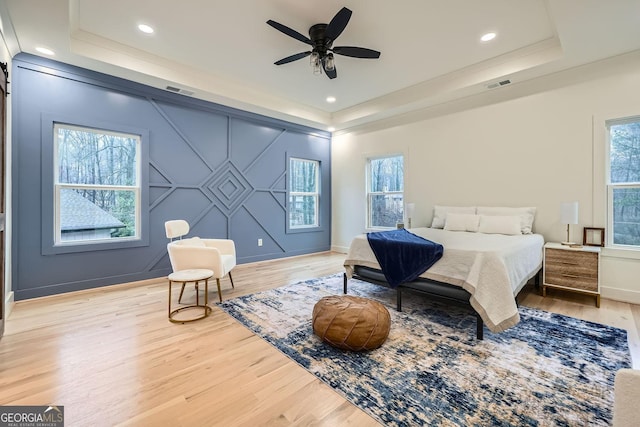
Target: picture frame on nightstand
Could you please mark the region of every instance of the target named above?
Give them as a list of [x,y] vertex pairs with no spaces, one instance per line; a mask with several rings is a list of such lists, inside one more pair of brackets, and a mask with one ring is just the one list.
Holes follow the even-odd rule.
[[605,239],[605,229],[603,228],[588,227],[584,227],[583,232],[583,245],[587,246],[591,246],[604,247]]

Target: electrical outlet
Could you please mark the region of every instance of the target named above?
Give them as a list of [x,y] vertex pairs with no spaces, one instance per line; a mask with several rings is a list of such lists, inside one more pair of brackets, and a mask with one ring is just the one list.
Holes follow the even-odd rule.
[[257,243],[260,248],[263,244],[263,240],[262,239],[258,239]]

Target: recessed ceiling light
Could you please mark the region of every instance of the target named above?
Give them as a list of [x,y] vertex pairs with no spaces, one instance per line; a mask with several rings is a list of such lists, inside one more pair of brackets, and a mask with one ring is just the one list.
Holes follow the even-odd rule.
[[334,132],[335,131],[335,127],[328,127],[328,129],[326,129],[330,132]]
[[329,96],[326,98],[326,102],[331,103],[337,102],[336,101],[336,97],[332,96]]
[[138,27],[139,30],[145,33],[150,34],[154,32],[154,30],[151,26],[144,24],[139,24]]
[[36,47],[36,51],[37,51],[43,54],[51,56],[55,55],[55,53],[53,50],[43,47]]
[[485,42],[493,40],[496,36],[496,33],[492,32],[490,32],[485,34],[479,39],[484,42]]

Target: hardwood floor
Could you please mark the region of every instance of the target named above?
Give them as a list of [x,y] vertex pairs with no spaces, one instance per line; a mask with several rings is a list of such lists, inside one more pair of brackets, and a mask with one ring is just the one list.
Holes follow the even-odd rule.
[[[6,322],[5,336],[0,341],[0,405],[64,405],[67,426],[110,426],[114,425],[165,426],[347,425],[364,426],[377,425],[376,421],[341,397],[329,387],[215,307],[210,318],[188,324],[171,324],[167,319],[167,280],[159,279],[18,302]],[[344,254],[324,253],[280,260],[240,265],[233,272],[236,289],[231,289],[228,279],[223,280],[223,295],[225,299],[272,288],[300,280],[343,271]],[[544,299],[529,287],[522,293],[521,304],[627,329],[635,368],[640,368],[640,306],[604,299],[598,310],[592,298],[553,291]],[[183,303],[195,295],[186,289]],[[214,303],[217,299],[214,286],[209,297]]]

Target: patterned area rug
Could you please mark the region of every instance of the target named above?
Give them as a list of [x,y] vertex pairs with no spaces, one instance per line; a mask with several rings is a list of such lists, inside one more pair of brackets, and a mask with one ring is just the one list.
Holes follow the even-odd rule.
[[626,331],[616,328],[524,307],[520,307],[521,323],[506,332],[495,334],[485,330],[485,339],[479,342],[475,337],[475,317],[466,309],[432,303],[417,294],[403,293],[403,313],[395,311],[395,291],[356,280],[350,280],[349,293],[381,301],[390,311],[392,324],[388,340],[378,349],[370,352],[356,353],[338,350],[322,342],[312,331],[311,315],[314,304],[323,296],[342,294],[342,275],[333,275],[223,302],[220,307],[232,316],[385,425],[396,426],[436,425],[441,426],[588,426],[610,425],[612,418],[614,376],[617,370],[631,365]]

